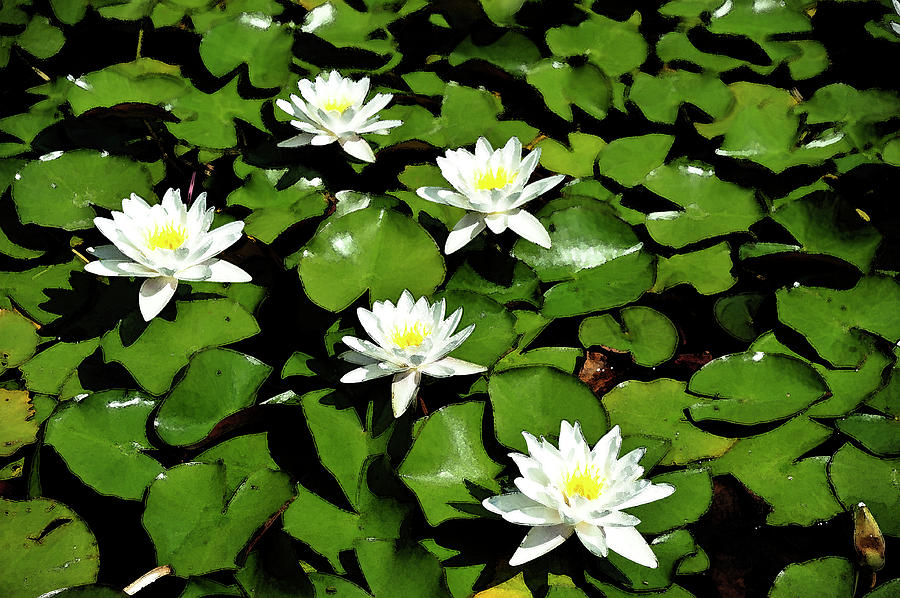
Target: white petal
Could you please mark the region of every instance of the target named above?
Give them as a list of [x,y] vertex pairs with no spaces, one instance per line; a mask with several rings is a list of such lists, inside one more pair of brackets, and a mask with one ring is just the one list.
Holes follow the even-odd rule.
[[450,189],[438,187],[420,187],[416,192],[419,197],[436,203],[448,205],[465,209],[472,209],[472,206],[467,197]]
[[595,465],[599,467],[604,471],[610,471],[612,462],[617,458],[621,443],[620,427],[616,425],[609,431],[597,442],[592,450],[591,457]]
[[156,277],[160,275],[159,271],[141,264],[128,261],[121,261],[116,267],[127,275],[141,277]]
[[550,190],[565,178],[564,175],[555,175],[534,182],[526,186],[521,192],[514,202],[510,205],[510,209],[518,207]]
[[299,147],[304,146],[309,144],[313,137],[313,135],[308,133],[302,133],[283,141],[277,143],[277,147],[286,148]]
[[363,308],[358,308],[356,313],[361,324],[367,333],[374,341],[380,345],[383,344],[384,336],[381,331],[379,319],[372,312]]
[[421,374],[415,370],[410,370],[395,375],[392,384],[392,407],[395,418],[400,417],[415,400],[421,379]]
[[356,128],[355,130],[357,134],[369,133],[386,135],[390,133],[389,129],[403,125],[403,120],[374,120],[372,122]]
[[524,495],[533,500],[548,507],[554,508],[558,507],[559,501],[550,487],[535,481],[529,478],[519,477],[514,480],[514,484]]
[[480,214],[474,213],[468,213],[457,222],[453,229],[449,234],[445,244],[445,253],[448,255],[460,249],[472,240],[486,228],[484,219]]
[[276,101],[276,105],[281,109],[292,116],[296,116],[293,104],[284,99],[278,98]]
[[589,551],[597,556],[604,558],[608,556],[608,547],[603,529],[585,522],[581,522],[575,526],[575,531],[579,539],[582,543]]
[[346,351],[337,356],[341,359],[359,365],[370,365],[379,361],[376,359],[355,351]]
[[[893,29],[896,34],[900,35],[900,23],[896,22],[891,22],[890,24],[892,29]],[[900,8],[898,8],[897,10],[899,14],[900,12]]]
[[145,321],[149,321],[155,317],[166,305],[170,300],[174,294],[178,283],[177,279],[170,277],[158,277],[147,279],[142,285],[139,292],[139,305],[141,313]]
[[560,425],[559,448],[561,454],[566,461],[572,461],[578,459],[583,459],[584,455],[585,443],[578,421],[573,427],[568,421],[563,420]]
[[217,255],[238,241],[243,234],[244,222],[240,221],[235,221],[226,224],[209,232],[197,241],[204,241],[208,244],[200,250],[200,254],[195,253],[191,257],[191,262],[196,263],[204,262]]
[[213,259],[204,263],[209,267],[210,275],[207,280],[210,282],[217,282],[221,283],[228,282],[232,283],[243,282],[249,282],[253,279],[247,272],[235,265],[223,260]]
[[516,524],[536,526],[558,525],[563,522],[557,509],[549,508],[533,501],[521,493],[510,493],[502,495],[489,497],[482,502],[483,506],[488,510],[500,515],[506,520]]
[[357,352],[374,358],[379,361],[391,361],[390,356],[384,349],[368,341],[350,336],[343,336],[342,342]]
[[440,378],[458,375],[467,375],[479,373],[486,371],[487,367],[450,357],[446,357],[422,369],[422,372],[431,376]]
[[84,270],[90,273],[101,276],[131,276],[130,274],[117,267],[123,263],[130,263],[125,260],[99,260],[87,263],[84,267]]
[[616,509],[622,509],[645,504],[668,497],[675,491],[675,487],[669,484],[651,484],[638,494],[617,505]]
[[211,275],[211,271],[208,265],[202,264],[196,264],[178,271],[175,276],[178,280],[195,281],[207,281]]
[[115,245],[102,245],[104,246],[92,247],[88,247],[86,251],[93,257],[95,257],[100,260],[124,261],[128,261],[127,256],[120,251]]
[[504,213],[492,213],[484,216],[484,221],[488,228],[495,234],[499,234],[505,231],[508,226],[508,214]]
[[340,382],[345,383],[356,383],[379,378],[396,373],[399,369],[392,364],[388,364],[381,362],[367,365],[352,370],[341,377]]
[[517,566],[526,563],[547,553],[563,543],[574,531],[573,526],[564,524],[558,525],[533,527],[526,536],[508,563],[512,566]]
[[318,134],[311,137],[310,144],[314,146],[321,146],[330,144],[338,139],[333,135],[327,134]]
[[344,139],[339,139],[339,142],[344,151],[354,157],[367,162],[375,162],[375,155],[368,143],[364,139],[358,138],[346,140]]
[[524,210],[520,210],[508,218],[508,227],[527,240],[540,246],[546,248],[550,248],[551,242],[549,235],[544,227],[537,218]]
[[546,485],[550,483],[549,479],[538,462],[534,459],[520,453],[510,453],[509,456],[514,462],[520,470],[522,476],[538,484]]
[[609,549],[634,562],[650,568],[658,568],[658,560],[647,542],[634,527],[610,527],[604,529],[607,543]]

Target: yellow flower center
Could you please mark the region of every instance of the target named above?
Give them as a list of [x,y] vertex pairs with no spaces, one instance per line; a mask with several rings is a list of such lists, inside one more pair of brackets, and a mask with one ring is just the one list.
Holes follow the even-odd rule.
[[564,478],[563,487],[564,496],[567,504],[569,504],[569,498],[579,495],[588,500],[593,500],[599,497],[605,485],[605,480],[594,466],[584,467],[580,466],[571,472]]
[[173,250],[178,248],[184,243],[188,236],[187,229],[182,225],[176,226],[170,223],[161,227],[157,225],[147,236],[147,247],[152,250],[158,248]]
[[322,104],[321,108],[326,111],[337,111],[340,115],[348,108],[352,106],[354,103],[352,99],[345,96],[330,97]]
[[411,325],[408,323],[402,326],[397,326],[389,337],[393,344],[400,348],[418,347],[432,332],[431,327],[421,322],[416,322]]
[[515,181],[518,173],[514,171],[509,171],[505,168],[501,166],[495,170],[484,172],[476,172],[474,189],[481,190],[488,190],[501,188]]

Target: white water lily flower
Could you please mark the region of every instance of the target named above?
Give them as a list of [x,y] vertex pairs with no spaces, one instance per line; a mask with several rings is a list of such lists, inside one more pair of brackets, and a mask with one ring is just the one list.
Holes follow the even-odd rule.
[[241,238],[244,223],[240,221],[229,223],[209,232],[214,215],[214,208],[206,209],[206,193],[199,194],[189,211],[182,202],[179,189],[168,189],[161,204],[151,206],[135,193],[122,201],[122,212],[112,211],[112,219],[98,217],[94,219],[95,226],[114,244],[87,249],[89,253],[100,259],[85,265],[85,271],[104,276],[133,276],[146,278],[139,291],[139,307],[145,321],[149,321],[162,310],[174,294],[179,280],[221,282],[247,282],[251,280],[250,275],[237,266],[214,257]]
[[516,524],[533,526],[509,562],[513,566],[520,565],[543,555],[561,544],[574,533],[588,550],[597,556],[606,557],[611,550],[636,563],[652,568],[658,567],[658,560],[646,541],[635,528],[640,520],[622,510],[668,497],[676,488],[667,484],[652,484],[649,480],[640,479],[644,470],[638,463],[645,453],[645,448],[636,449],[618,459],[622,440],[619,427],[615,426],[591,449],[585,441],[578,422],[573,426],[562,420],[558,449],[542,438],[540,442],[531,434],[523,432],[530,455],[514,453],[509,454],[524,476],[513,480],[520,492],[490,497],[482,501],[485,508]]
[[375,157],[370,145],[359,136],[366,133],[387,134],[389,130],[402,124],[400,120],[380,121],[377,113],[387,105],[392,98],[392,94],[377,94],[366,104],[365,100],[371,82],[366,77],[357,82],[343,77],[336,71],[332,71],[327,77],[317,76],[314,83],[306,79],[299,81],[298,85],[302,98],[292,93],[290,102],[280,98],[275,103],[283,110],[296,118],[290,123],[302,132],[296,136],[279,143],[278,147],[296,147],[306,145],[326,145],[337,141],[348,154],[365,161],[374,162]]
[[362,367],[350,371],[341,378],[341,382],[352,383],[393,375],[392,392],[392,407],[395,418],[401,416],[414,400],[423,374],[439,378],[480,373],[488,368],[446,355],[462,344],[475,328],[473,324],[454,334],[464,311],[460,308],[445,319],[445,299],[431,305],[424,296],[415,302],[411,293],[405,289],[395,306],[391,301],[375,302],[371,311],[359,307],[357,313],[361,324],[375,343],[345,335],[342,341],[354,350],[343,353],[340,357]]
[[[900,22],[890,22],[891,27],[896,34],[900,35]],[[900,0],[892,0],[893,5],[896,13],[900,16]]]
[[418,189],[417,194],[426,200],[470,210],[454,227],[446,240],[445,253],[450,254],[463,247],[487,227],[493,232],[499,234],[509,228],[527,240],[546,248],[550,247],[550,238],[543,226],[534,216],[522,209],[524,204],[549,190],[563,180],[564,175],[554,175],[526,185],[540,158],[541,150],[536,148],[523,159],[521,155],[522,147],[518,138],[512,137],[502,149],[494,150],[486,138],[482,137],[477,141],[474,155],[464,149],[448,150],[445,157],[438,157],[437,162],[444,177],[454,188],[424,187]]

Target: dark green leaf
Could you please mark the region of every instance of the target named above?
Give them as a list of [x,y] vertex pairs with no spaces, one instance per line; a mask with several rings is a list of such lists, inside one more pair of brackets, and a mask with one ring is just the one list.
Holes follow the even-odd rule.
[[587,318],[579,325],[579,339],[583,346],[601,345],[619,352],[631,352],[635,363],[648,367],[659,365],[672,357],[678,342],[678,333],[673,323],[663,314],[651,308],[642,306],[625,307],[619,312],[618,319],[609,314]]

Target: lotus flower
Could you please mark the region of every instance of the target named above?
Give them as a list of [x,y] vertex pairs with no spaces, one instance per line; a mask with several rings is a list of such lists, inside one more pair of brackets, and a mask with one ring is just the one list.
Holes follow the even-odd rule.
[[510,453],[511,457],[519,468],[522,476],[513,480],[519,492],[490,497],[483,501],[484,507],[511,522],[532,527],[510,560],[510,565],[517,566],[539,557],[561,544],[574,533],[588,550],[597,556],[606,557],[611,550],[634,562],[652,568],[658,567],[658,561],[648,544],[635,527],[641,521],[623,509],[659,500],[673,493],[674,487],[667,484],[654,484],[642,478],[643,468],[637,464],[646,452],[645,448],[636,449],[618,459],[622,440],[619,427],[615,426],[591,449],[585,441],[578,422],[573,426],[562,420],[558,449],[542,438],[540,442],[529,433],[523,431],[529,454]]
[[279,143],[278,147],[296,147],[306,145],[326,145],[337,141],[347,154],[368,162],[375,162],[375,157],[370,145],[359,136],[366,133],[387,134],[391,128],[402,125],[402,121],[396,120],[379,121],[377,113],[391,101],[392,94],[377,94],[366,104],[365,99],[369,89],[369,78],[364,78],[357,82],[343,77],[337,71],[333,71],[325,78],[318,76],[314,82],[305,79],[298,82],[298,86],[303,99],[292,93],[290,102],[280,98],[276,102],[281,109],[296,118],[290,123],[302,132],[296,136]]
[[460,308],[445,319],[445,299],[431,305],[424,296],[415,302],[411,293],[405,289],[395,306],[391,301],[375,301],[372,311],[361,308],[357,310],[360,322],[375,343],[345,335],[342,341],[354,350],[343,353],[340,357],[360,366],[344,375],[340,382],[353,383],[393,375],[392,392],[392,407],[395,418],[401,416],[414,400],[423,374],[439,378],[484,372],[486,367],[447,356],[452,351],[462,344],[475,328],[473,324],[454,334],[464,311]]
[[179,280],[221,282],[249,282],[251,276],[237,266],[214,257],[241,238],[244,223],[240,221],[229,223],[209,232],[215,210],[206,208],[206,193],[200,193],[188,211],[180,197],[180,190],[170,189],[164,194],[162,204],[151,206],[135,193],[122,201],[122,212],[112,211],[112,219],[98,217],[94,219],[95,226],[114,244],[88,248],[88,252],[99,259],[85,265],[85,271],[104,276],[133,276],[146,278],[139,291],[139,307],[145,321],[149,321],[159,313],[174,295]]
[[453,189],[437,187],[421,187],[416,191],[419,196],[429,201],[459,207],[469,211],[454,227],[446,240],[445,253],[450,254],[463,247],[487,227],[493,232],[499,234],[509,228],[524,238],[545,248],[550,248],[550,238],[543,226],[534,216],[522,209],[523,205],[549,190],[563,180],[563,175],[551,176],[526,185],[540,158],[541,149],[534,149],[523,160],[521,156],[522,146],[517,137],[511,138],[503,149],[495,150],[485,138],[481,137],[477,141],[474,155],[464,149],[448,150],[445,157],[438,157],[437,162],[445,179],[452,185]]

